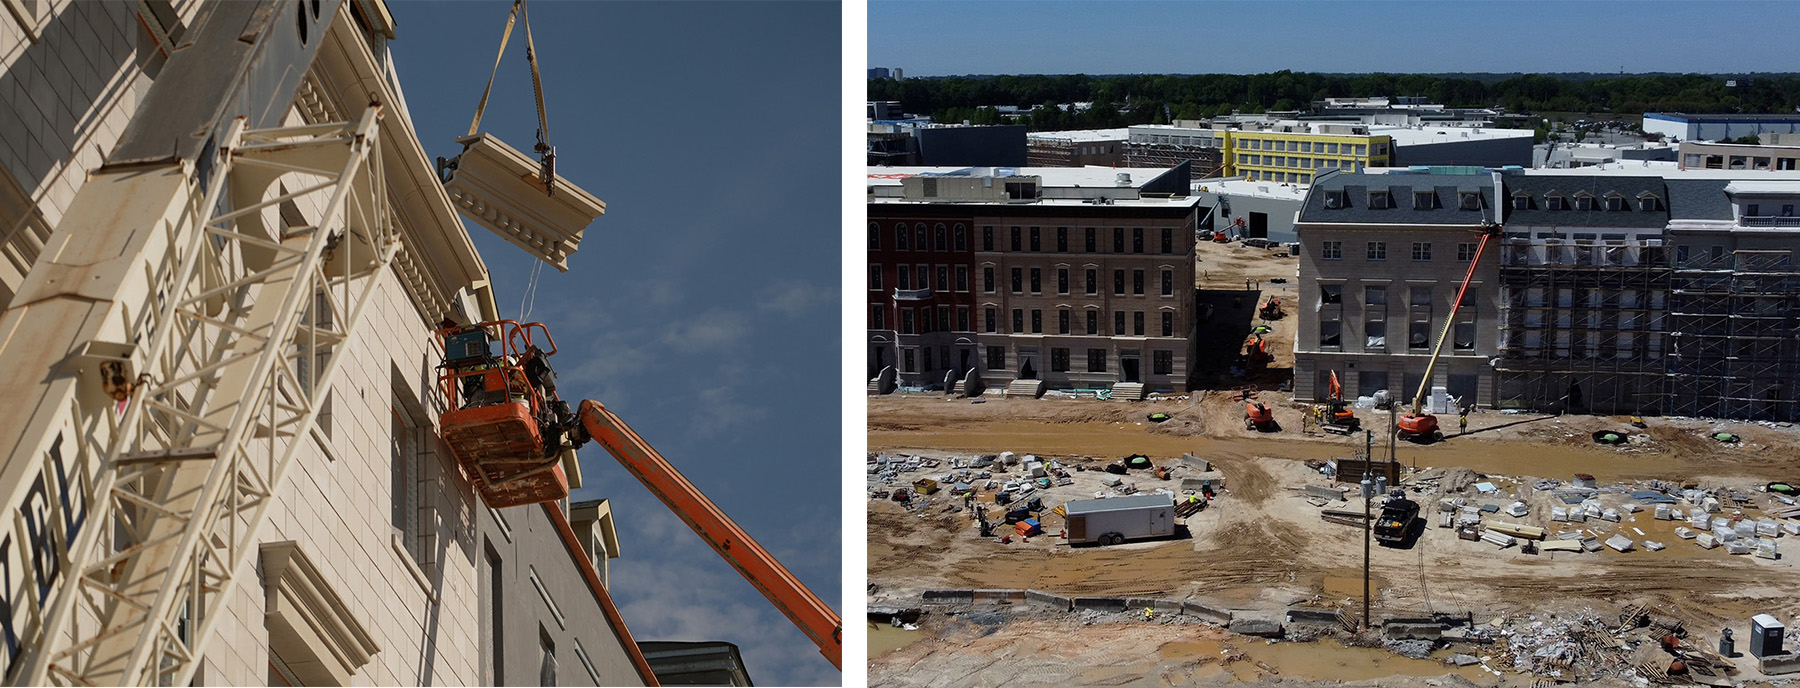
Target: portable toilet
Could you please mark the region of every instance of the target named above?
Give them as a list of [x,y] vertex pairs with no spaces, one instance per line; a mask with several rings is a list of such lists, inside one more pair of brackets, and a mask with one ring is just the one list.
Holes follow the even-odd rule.
[[1759,658],[1783,653],[1783,642],[1784,626],[1774,616],[1767,614],[1758,614],[1752,618],[1752,634],[1750,640],[1750,655]]

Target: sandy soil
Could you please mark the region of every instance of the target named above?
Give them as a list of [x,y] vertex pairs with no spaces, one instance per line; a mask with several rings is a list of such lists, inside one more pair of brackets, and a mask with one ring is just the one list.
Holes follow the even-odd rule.
[[[1072,473],[1077,484],[1044,492],[1047,506],[1100,492],[1101,464],[1137,452],[1170,466],[1185,452],[1209,459],[1226,478],[1226,490],[1210,508],[1186,520],[1186,538],[1105,548],[1071,548],[1054,537],[1062,524],[1055,515],[1044,517],[1048,536],[1006,546],[975,536],[970,515],[947,497],[913,511],[888,501],[870,502],[869,558],[872,604],[916,604],[921,590],[932,588],[1035,588],[1068,595],[1127,595],[1198,599],[1260,618],[1278,618],[1289,605],[1334,608],[1360,617],[1362,541],[1355,527],[1323,522],[1300,488],[1329,482],[1304,461],[1355,456],[1365,439],[1301,432],[1303,411],[1272,391],[1258,394],[1276,408],[1283,431],[1263,434],[1243,429],[1241,403],[1225,392],[1143,403],[1056,400],[943,401],[939,396],[890,397],[870,399],[870,451],[942,457],[1016,451],[1091,469]],[[1790,559],[1772,561],[1699,549],[1671,532],[1678,523],[1652,520],[1647,509],[1616,523],[1550,524],[1551,493],[1528,489],[1537,477],[1568,481],[1575,472],[1594,474],[1603,484],[1638,489],[1651,480],[1751,491],[1771,479],[1795,479],[1796,429],[1744,424],[1722,425],[1746,439],[1741,445],[1721,445],[1706,438],[1716,424],[1692,420],[1649,419],[1648,442],[1623,448],[1597,447],[1588,435],[1595,429],[1629,429],[1621,418],[1472,414],[1470,432],[1429,446],[1398,443],[1397,459],[1409,467],[1465,466],[1485,475],[1501,489],[1489,497],[1468,490],[1455,496],[1501,508],[1522,497],[1532,515],[1505,520],[1551,527],[1551,533],[1580,527],[1603,538],[1614,533],[1669,545],[1665,551],[1527,554],[1454,538],[1452,531],[1428,528],[1411,549],[1374,548],[1375,617],[1418,612],[1470,613],[1482,619],[1561,609],[1615,609],[1627,603],[1646,603],[1698,630],[1740,625],[1753,613],[1800,614],[1800,576]],[[1118,682],[1098,675],[1046,675],[1044,682],[1105,682],[1124,686],[1148,675],[1138,657],[1154,655],[1167,638],[1151,631],[1143,638],[1125,632],[1104,657],[1059,655],[1043,661],[1058,667],[1126,667]],[[1050,626],[1007,630],[1000,639],[957,645],[948,639],[911,645],[901,655],[953,667],[962,651],[1023,657],[1033,633],[1059,634]],[[901,675],[886,673],[905,659],[885,657],[872,666],[871,679],[881,685],[981,685],[957,680],[927,681],[913,663]],[[1168,483],[1135,471],[1128,478],[1142,491],[1177,488],[1189,469],[1177,467]],[[1353,680],[1358,672],[1327,669],[1300,674],[1315,679]],[[1263,681],[1271,677],[1227,672],[1212,679]],[[1757,493],[1744,514],[1755,519],[1768,498]],[[1170,423],[1149,423],[1145,416],[1158,410],[1175,415]],[[1607,494],[1602,503],[1623,508],[1627,494]],[[1413,496],[1431,509],[1443,494]],[[1367,423],[1383,426],[1384,414],[1369,413]],[[1361,508],[1357,500],[1324,508]],[[918,475],[945,473],[946,465]]]

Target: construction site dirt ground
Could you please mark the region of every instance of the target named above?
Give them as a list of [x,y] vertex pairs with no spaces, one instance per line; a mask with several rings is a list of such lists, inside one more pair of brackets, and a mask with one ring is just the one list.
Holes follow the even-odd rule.
[[[1202,600],[1246,617],[1280,620],[1290,606],[1332,609],[1360,618],[1363,545],[1359,529],[1322,520],[1302,488],[1331,482],[1305,462],[1356,456],[1366,438],[1326,435],[1302,421],[1307,413],[1280,393],[1264,391],[1258,397],[1275,409],[1280,432],[1246,431],[1236,392],[1213,392],[1137,403],[1059,399],[950,399],[938,394],[870,398],[868,438],[871,453],[965,458],[1008,451],[1059,460],[1077,482],[1041,492],[1047,508],[1064,500],[1094,497],[1103,463],[1136,453],[1176,467],[1184,453],[1210,460],[1226,485],[1211,507],[1187,519],[1185,537],[1102,548],[1066,546],[1056,537],[1061,519],[1045,515],[1045,535],[1006,545],[978,536],[960,501],[940,495],[925,509],[909,509],[886,499],[868,502],[870,605],[916,607],[926,589],[1034,589],[1067,596],[1123,596]],[[1698,644],[1716,643],[1719,628],[1736,628],[1743,646],[1750,616],[1765,612],[1787,620],[1800,613],[1800,576],[1791,553],[1772,560],[1702,549],[1672,533],[1681,522],[1653,520],[1647,507],[1617,522],[1549,523],[1554,494],[1529,488],[1539,478],[1569,482],[1576,473],[1595,475],[1607,506],[1625,507],[1630,492],[1651,481],[1755,493],[1744,514],[1757,519],[1765,482],[1800,480],[1800,429],[1775,425],[1652,418],[1642,430],[1619,418],[1479,412],[1471,415],[1468,435],[1458,434],[1454,417],[1445,418],[1447,439],[1429,446],[1399,442],[1396,460],[1410,469],[1462,467],[1492,478],[1496,492],[1414,495],[1432,517],[1443,496],[1503,507],[1518,499],[1528,502],[1529,516],[1504,520],[1632,538],[1636,551],[1521,553],[1429,526],[1410,549],[1373,548],[1373,618],[1436,612],[1490,620],[1585,612],[1607,615],[1635,602],[1682,621]],[[1214,663],[1219,642],[1243,651],[1265,642],[1202,625],[1149,625],[1131,620],[1038,615],[972,631],[957,615],[927,614],[917,640],[870,659],[873,685],[991,685],[977,676],[1031,684],[1177,685],[1280,680],[1360,681],[1383,673],[1444,675],[1453,668],[1425,659],[1435,672],[1399,663],[1383,650],[1309,643],[1307,653],[1245,652],[1268,669]],[[1168,483],[1136,470],[1128,477],[1143,492],[1180,486],[1180,468]],[[1481,673],[1461,677],[1480,685],[1531,685],[1530,677]],[[1640,436],[1621,448],[1596,446],[1590,433],[1602,429]],[[1361,409],[1365,424],[1383,428],[1386,414]],[[1742,441],[1725,445],[1710,438],[1717,429],[1735,433]],[[1325,509],[1361,509],[1355,496]],[[1646,552],[1645,540],[1660,540],[1668,549]],[[1148,421],[1157,411],[1172,415],[1167,423]],[[946,473],[948,464],[919,475]]]

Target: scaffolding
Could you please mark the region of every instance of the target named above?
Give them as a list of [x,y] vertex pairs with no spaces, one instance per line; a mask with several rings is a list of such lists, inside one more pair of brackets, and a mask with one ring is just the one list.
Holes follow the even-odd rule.
[[1739,250],[1726,254],[1696,256],[1680,261],[1673,270],[1671,304],[1671,352],[1668,370],[1671,394],[1669,412],[1677,415],[1757,420],[1800,421],[1800,327],[1800,273],[1795,270],[1790,249],[1774,250]]
[[1502,331],[1496,363],[1496,407],[1606,414],[1659,414],[1667,412],[1666,347],[1671,270],[1660,239],[1587,241],[1509,237],[1503,245],[1500,270]]
[[1220,148],[1171,144],[1151,144],[1127,142],[1125,146],[1125,166],[1133,168],[1171,168],[1190,161],[1190,182],[1206,178],[1222,176],[1225,170]]

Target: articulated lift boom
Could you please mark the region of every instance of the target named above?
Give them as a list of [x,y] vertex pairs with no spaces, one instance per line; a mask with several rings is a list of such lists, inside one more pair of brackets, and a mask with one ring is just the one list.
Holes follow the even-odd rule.
[[579,429],[570,435],[578,446],[586,437],[597,441],[785,615],[819,647],[821,654],[841,670],[842,628],[840,616],[814,594],[623,421],[598,402],[586,399],[579,405]]
[[1440,355],[1442,346],[1454,326],[1456,317],[1476,270],[1487,243],[1500,235],[1501,225],[1486,222],[1483,227],[1482,234],[1468,269],[1438,338],[1409,412],[1397,419],[1397,428],[1400,435],[1418,438],[1434,439],[1439,435],[1437,418],[1424,410],[1423,403],[1431,384],[1433,370]]

